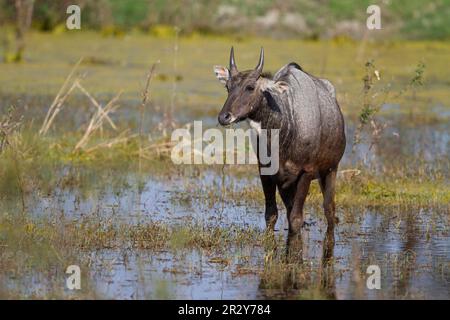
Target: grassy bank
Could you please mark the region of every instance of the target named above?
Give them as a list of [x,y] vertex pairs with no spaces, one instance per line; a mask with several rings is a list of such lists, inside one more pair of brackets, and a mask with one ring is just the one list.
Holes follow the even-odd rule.
[[[439,120],[434,111],[425,107],[439,105],[448,109],[448,75],[445,58],[450,54],[450,46],[444,42],[407,42],[403,41],[361,42],[346,40],[320,41],[302,41],[298,40],[280,41],[267,38],[205,37],[188,37],[178,39],[178,51],[173,51],[176,41],[174,37],[161,38],[139,34],[132,34],[123,38],[102,37],[99,33],[84,32],[59,35],[40,33],[31,33],[27,43],[34,49],[25,53],[24,62],[20,64],[0,64],[0,93],[3,97],[0,107],[5,110],[12,104],[16,104],[18,94],[23,99],[22,103],[33,107],[31,111],[39,107],[48,108],[69,72],[80,58],[85,57],[77,73],[84,76],[82,83],[94,97],[103,102],[122,90],[121,103],[132,109],[139,106],[148,68],[155,62],[159,60],[152,86],[149,108],[152,113],[160,113],[170,106],[175,82],[176,90],[173,106],[175,111],[186,118],[210,116],[215,116],[225,94],[223,88],[216,80],[212,71],[212,66],[226,63],[231,45],[235,45],[236,57],[241,69],[248,69],[254,66],[260,46],[264,46],[266,53],[265,70],[274,72],[290,61],[295,61],[312,74],[329,79],[335,86],[342,109],[346,116],[356,116],[362,101],[362,78],[365,72],[364,63],[373,59],[382,80],[374,82],[378,92],[387,87],[394,94],[409,83],[419,62],[426,65],[424,86],[414,91],[410,91],[389,102],[400,105],[400,108],[382,109],[382,113],[406,115],[413,117],[418,121],[423,118],[428,121]],[[89,101],[75,98],[80,94],[75,90],[73,97],[67,101],[69,113],[74,114],[79,110],[89,111],[82,107]],[[46,82],[41,81],[42,74],[46,74]],[[178,64],[174,69],[175,58]]]

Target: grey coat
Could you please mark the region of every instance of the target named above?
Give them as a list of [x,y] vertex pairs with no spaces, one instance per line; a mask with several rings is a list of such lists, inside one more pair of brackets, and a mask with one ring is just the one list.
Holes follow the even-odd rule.
[[287,84],[287,90],[280,92],[273,90],[266,91],[262,107],[248,117],[252,120],[259,121],[263,129],[280,129],[280,175],[286,183],[294,180],[302,171],[312,173],[317,177],[319,173],[336,168],[344,152],[345,146],[345,133],[343,116],[337,102],[334,87],[328,80],[317,78],[303,71],[300,66],[294,63],[290,63],[281,68],[274,76],[272,80],[276,83],[281,81]]

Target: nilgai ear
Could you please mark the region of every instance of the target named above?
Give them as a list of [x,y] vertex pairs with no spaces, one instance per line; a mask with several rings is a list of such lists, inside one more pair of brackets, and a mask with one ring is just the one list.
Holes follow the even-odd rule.
[[263,91],[265,91],[272,94],[282,94],[288,90],[289,88],[289,84],[283,81],[279,81],[275,82],[271,81],[265,84],[265,86],[262,86]]
[[225,84],[228,80],[230,76],[230,73],[228,69],[222,66],[214,66],[214,71],[216,75],[216,76],[221,83]]
[[281,81],[279,81],[275,83],[275,89],[277,92],[281,94],[289,90],[289,84],[287,82]]

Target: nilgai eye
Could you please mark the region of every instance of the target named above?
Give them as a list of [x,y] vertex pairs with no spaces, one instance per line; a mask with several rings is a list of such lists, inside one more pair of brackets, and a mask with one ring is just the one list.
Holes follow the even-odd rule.
[[246,90],[249,91],[253,91],[255,89],[254,86],[249,85],[249,86],[246,87]]

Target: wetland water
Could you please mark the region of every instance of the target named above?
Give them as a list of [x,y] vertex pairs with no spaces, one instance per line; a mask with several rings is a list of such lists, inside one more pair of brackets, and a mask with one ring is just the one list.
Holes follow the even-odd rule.
[[[350,209],[338,207],[339,224],[336,230],[334,252],[326,269],[322,264],[326,227],[321,207],[307,205],[306,220],[309,224],[303,231],[302,264],[306,264],[312,276],[300,281],[288,273],[281,274],[274,285],[268,285],[262,280],[265,270],[267,251],[261,243],[242,246],[236,245],[224,250],[185,249],[181,250],[108,249],[96,250],[89,254],[92,262],[89,276],[98,297],[133,299],[156,298],[178,298],[193,299],[330,298],[344,299],[361,298],[448,298],[450,293],[450,222],[447,208],[403,209],[373,207]],[[200,173],[190,173],[164,177],[149,175],[138,177],[136,172],[111,172],[97,181],[95,173],[89,171],[86,175],[93,175],[85,186],[57,188],[48,195],[37,193],[30,200],[31,214],[38,216],[64,216],[70,220],[91,217],[130,224],[144,224],[151,221],[172,225],[193,223],[207,226],[255,228],[263,232],[265,225],[262,200],[238,197],[246,188],[260,192],[259,178],[253,165],[248,168],[255,173],[241,177],[224,174],[219,170],[204,170]],[[403,153],[411,155],[424,155],[431,165],[448,152],[448,132],[439,127],[424,126],[420,128],[394,128],[385,133],[387,137],[396,129],[404,140],[413,142],[404,146]],[[379,265],[382,271],[381,290],[367,290],[365,283],[366,275],[363,271],[371,264]],[[383,148],[371,158],[364,157],[365,152],[357,153],[366,164],[392,161],[402,155],[389,153],[396,147],[391,145],[384,153]],[[286,238],[287,222],[284,210],[281,210],[275,233],[277,237]],[[282,240],[276,254],[283,255],[286,249]],[[350,162],[351,153],[348,149],[343,164]],[[323,278],[324,272],[330,278],[324,287]],[[221,196],[222,187],[226,190],[225,197]],[[361,150],[368,150],[368,146],[362,145]],[[145,182],[138,190],[139,181]],[[61,175],[70,174],[66,169]],[[74,294],[66,291],[67,297]]]
[[[324,297],[343,299],[348,298],[448,298],[450,287],[450,272],[448,264],[450,258],[449,213],[430,210],[385,212],[381,209],[372,208],[350,213],[339,211],[340,223],[337,229],[332,263],[333,277]],[[289,275],[285,275],[286,284],[279,288],[264,288],[258,275],[264,268],[266,252],[261,244],[256,243],[252,246],[232,247],[227,253],[196,250],[150,252],[146,250],[112,250],[108,249],[92,252],[91,276],[99,296],[107,298],[162,298],[157,294],[173,298],[221,299],[226,298],[295,298],[322,293],[319,279],[313,279],[294,285],[290,282]],[[204,225],[219,225],[223,227],[237,225],[241,227],[252,226],[264,230],[263,208],[260,204],[249,205],[244,201],[228,201],[207,206],[203,197],[192,197],[190,204],[182,205],[176,200],[181,194],[190,195],[194,186],[199,186],[199,177],[187,180],[159,181],[149,177],[141,193],[133,188],[124,190],[119,195],[110,190],[99,190],[83,199],[73,190],[58,193],[50,199],[39,199],[34,207],[34,214],[50,214],[56,212],[75,218],[80,215],[99,215],[112,221],[121,220],[130,223],[161,221],[171,224],[198,222]],[[311,225],[303,230],[303,263],[311,264],[312,268],[320,269],[326,227],[321,212],[308,207],[306,219]],[[363,283],[355,283],[354,273],[361,265],[366,266],[373,263],[379,265],[382,271],[382,290],[368,290],[365,286],[365,274],[361,275]],[[285,237],[287,226],[285,215],[282,210],[275,234]],[[209,174],[201,181],[209,188],[220,185],[220,177]],[[230,257],[226,262],[214,261],[216,255]],[[239,188],[239,181],[234,181],[235,188]],[[246,265],[243,273],[240,265]],[[130,180],[129,185],[137,184]],[[280,248],[281,255],[284,249]]]
[[[450,216],[448,204],[422,206],[364,205],[364,199],[355,206],[337,202],[337,212],[340,222],[336,229],[334,243],[326,237],[324,216],[319,201],[306,203],[306,220],[308,224],[303,230],[301,243],[294,243],[296,258],[287,261],[283,258],[293,245],[287,238],[287,222],[282,204],[278,200],[280,213],[275,234],[277,246],[268,248],[262,242],[229,244],[221,248],[171,246],[163,249],[124,247],[79,248],[79,258],[89,262],[84,265],[83,291],[74,293],[64,288],[65,270],[35,271],[32,264],[20,277],[2,272],[2,291],[16,292],[20,297],[108,298],[140,299],[171,298],[202,299],[329,298],[333,299],[430,298],[450,299]],[[117,224],[137,225],[154,222],[170,226],[195,224],[207,228],[255,230],[263,234],[265,225],[262,193],[255,165],[236,173],[230,168],[178,168],[165,175],[155,168],[140,172],[133,166],[118,166],[113,169],[87,168],[67,163],[48,173],[49,180],[60,181],[47,189],[31,189],[25,200],[28,215],[36,219],[46,217],[55,221],[81,221],[85,217]],[[417,46],[417,55],[435,55],[435,60],[428,56],[432,82],[425,92],[436,92],[437,101],[419,95],[419,100],[425,109],[418,107],[404,111],[402,106],[387,104],[383,106],[381,118],[388,125],[375,145],[362,141],[352,153],[355,111],[351,106],[349,95],[360,91],[358,69],[354,68],[348,74],[339,71],[338,55],[329,55],[327,76],[337,83],[338,91],[344,92],[340,99],[347,123],[347,148],[340,169],[362,168],[380,176],[401,172],[417,188],[422,183],[416,172],[448,178],[450,146],[448,96],[443,69],[437,63],[450,49],[439,44],[424,44],[425,48]],[[120,87],[125,87],[123,106],[112,118],[123,127],[135,128],[138,119],[139,83],[149,60],[140,49],[143,39],[127,38],[123,40],[99,39],[90,35],[82,45],[67,51],[68,57],[52,57],[49,46],[36,46],[27,63],[17,67],[9,78],[4,76],[12,66],[0,66],[1,96],[1,111],[14,103],[28,120],[40,123],[66,69],[82,54],[101,56],[112,64],[84,66],[91,74],[86,83],[101,97],[110,96]],[[204,119],[205,127],[217,125],[216,117],[224,98],[223,88],[214,82],[211,66],[223,60],[228,41],[203,40],[219,58],[215,59],[198,49],[192,40],[183,42],[180,46],[180,73],[184,75],[178,86],[175,119],[180,124]],[[62,112],[55,123],[54,134],[70,134],[88,120],[86,102],[75,97],[69,101],[66,109],[74,112]],[[153,84],[154,100],[149,107],[144,125],[151,134],[162,117],[173,84],[162,77]],[[401,78],[406,72],[394,64],[399,49],[393,45],[376,49],[375,54]],[[274,54],[268,63],[271,68],[293,59],[277,49],[280,43],[267,41],[266,51]],[[368,265],[378,265],[381,270],[381,290],[368,290],[366,284]],[[157,58],[169,54],[172,44],[169,40],[153,39],[156,49],[152,50],[148,43],[144,45],[150,56]],[[303,43],[305,65],[315,66],[313,57],[322,51],[319,44]],[[245,42],[242,46],[243,62],[251,63],[253,56],[243,54],[257,43]],[[36,82],[38,76],[45,66],[50,66],[47,82]],[[171,61],[163,61],[160,72],[170,76]],[[344,43],[342,60],[357,49]],[[5,201],[4,207],[11,212],[20,200]],[[382,189],[376,197],[390,199],[389,191]],[[38,42],[48,36],[34,35],[31,41]],[[286,49],[296,48],[297,43],[286,41]],[[412,56],[406,55],[405,63],[416,63]],[[62,38],[46,39],[64,45]],[[337,52],[340,48],[332,45],[327,49]],[[69,264],[78,264],[76,255]],[[31,75],[25,80],[24,75],[29,70]],[[182,56],[189,51],[192,57]]]

